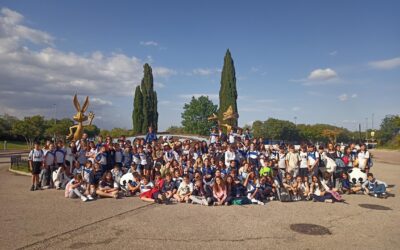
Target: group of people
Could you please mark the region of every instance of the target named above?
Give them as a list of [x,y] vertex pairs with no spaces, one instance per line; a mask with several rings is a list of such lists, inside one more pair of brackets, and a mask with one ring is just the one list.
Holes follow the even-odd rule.
[[[43,148],[37,142],[29,154],[29,163],[32,173],[32,182],[31,191],[49,188],[63,189],[66,198],[79,198],[83,201],[94,200],[100,198],[120,198],[124,196],[137,196],[144,201],[168,204],[172,202],[182,202],[205,205],[230,205],[253,204],[263,205],[272,200],[289,201],[311,200],[319,202],[332,202],[343,201],[342,194],[363,193],[386,198],[386,183],[376,179],[370,171],[372,166],[371,156],[364,145],[351,144],[342,150],[341,146],[328,143],[326,148],[309,144],[302,145],[298,148],[293,145],[265,145],[262,139],[253,138],[248,130],[225,133],[220,129],[213,129],[208,141],[192,141],[164,136],[158,137],[151,127],[145,138],[135,138],[132,142],[123,136],[115,140],[108,136],[104,139],[100,136],[91,141],[85,133],[81,140],[64,145],[63,141],[47,141]],[[355,167],[368,174],[368,179],[361,181],[349,178],[349,174]]]

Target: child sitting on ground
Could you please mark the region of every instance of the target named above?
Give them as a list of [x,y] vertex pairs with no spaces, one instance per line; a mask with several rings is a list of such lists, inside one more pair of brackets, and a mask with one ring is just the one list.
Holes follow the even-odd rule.
[[367,194],[372,195],[375,197],[383,198],[387,198],[386,190],[387,186],[388,185],[384,182],[376,179],[372,173],[368,173],[367,176],[367,181],[365,181],[362,185],[363,190],[364,188],[364,193]]
[[79,198],[83,201],[85,202],[89,199],[84,195],[85,190],[83,184],[83,179],[81,174],[76,174],[70,181],[66,186],[65,193],[65,197],[68,198]]

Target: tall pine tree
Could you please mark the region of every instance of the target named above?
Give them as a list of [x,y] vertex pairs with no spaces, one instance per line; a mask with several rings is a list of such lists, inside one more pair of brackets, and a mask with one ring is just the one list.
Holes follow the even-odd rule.
[[135,134],[139,134],[142,132],[143,116],[143,96],[141,91],[140,86],[137,86],[135,90],[134,99],[134,106],[132,115],[133,125],[133,131]]
[[[231,105],[234,113],[238,113],[237,104],[237,96],[236,81],[234,63],[230,53],[229,49],[228,49],[224,58],[224,62],[223,69],[221,75],[221,84],[219,94],[219,117],[222,118],[224,113]],[[237,127],[238,123],[238,119],[233,119],[224,122],[231,124],[231,126]]]
[[133,131],[136,133],[145,133],[148,131],[148,127],[151,126],[153,127],[154,131],[157,131],[158,125],[157,97],[157,95],[154,89],[152,70],[149,64],[146,63],[144,66],[144,76],[142,80],[141,85],[136,87],[134,100],[133,123]]

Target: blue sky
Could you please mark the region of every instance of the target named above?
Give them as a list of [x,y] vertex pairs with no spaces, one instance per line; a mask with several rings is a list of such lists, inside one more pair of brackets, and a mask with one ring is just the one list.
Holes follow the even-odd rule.
[[265,120],[270,117],[294,121],[297,116],[297,123],[329,123],[355,130],[360,122],[364,128],[367,116],[370,128],[372,113],[375,118],[375,129],[386,114],[399,114],[400,68],[400,28],[399,1],[171,1],[2,1],[0,19],[0,111],[21,117],[38,113],[50,117],[54,116],[54,103],[58,103],[56,117],[73,116],[72,95],[77,91],[82,100],[84,95],[90,95],[92,99],[91,109],[96,113],[95,123],[103,128],[122,127],[131,128],[132,96],[134,87],[140,82],[142,75],[142,65],[147,62],[152,65],[159,102],[159,126],[161,130],[173,125],[180,125],[182,108],[192,95],[207,95],[217,104],[223,58],[227,48],[231,51],[235,64],[237,76],[239,125],[248,124],[255,120]]

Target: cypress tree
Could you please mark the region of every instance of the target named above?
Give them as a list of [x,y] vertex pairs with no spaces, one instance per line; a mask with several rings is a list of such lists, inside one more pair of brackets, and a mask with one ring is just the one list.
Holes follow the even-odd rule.
[[141,91],[140,86],[137,86],[135,90],[134,99],[134,106],[132,114],[133,126],[133,132],[136,134],[138,134],[142,132],[143,116],[143,96]]
[[157,96],[154,90],[153,77],[152,73],[152,69],[149,64],[146,63],[144,66],[144,76],[141,83],[141,89],[143,97],[143,121],[141,130],[142,134],[147,132],[149,126],[153,127],[155,131],[157,131],[158,123],[157,100]]
[[[225,113],[231,105],[234,113],[238,113],[237,106],[237,96],[236,81],[234,63],[230,53],[229,49],[228,49],[224,58],[224,62],[223,69],[221,75],[221,84],[219,94],[219,115],[222,119],[224,111]],[[238,123],[238,119],[232,119],[225,122],[230,124],[232,126],[237,127]]]

